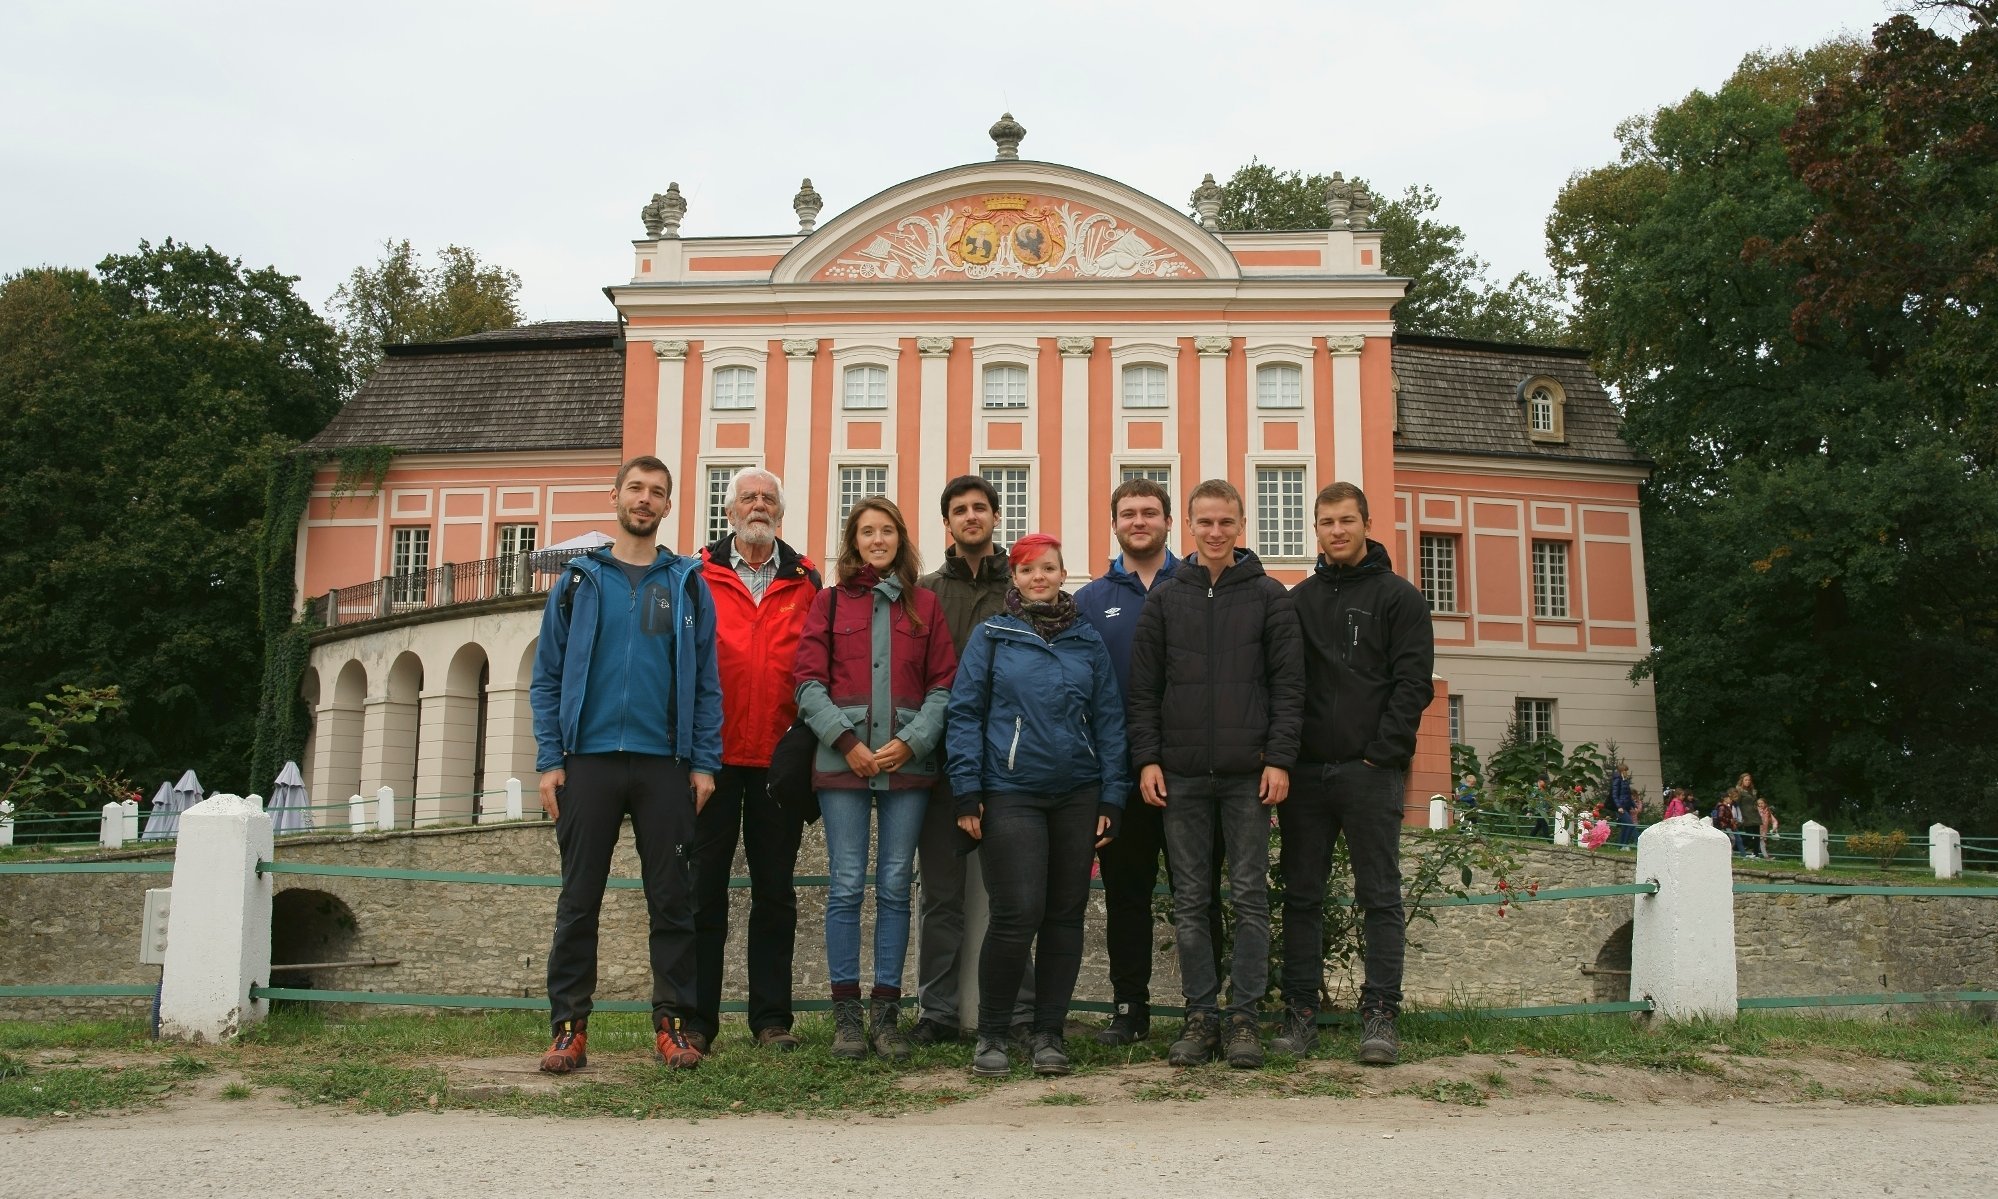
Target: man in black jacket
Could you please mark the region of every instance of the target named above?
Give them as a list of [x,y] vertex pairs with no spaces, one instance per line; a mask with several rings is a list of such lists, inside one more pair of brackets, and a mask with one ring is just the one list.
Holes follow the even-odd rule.
[[1343,830],[1353,871],[1356,905],[1363,911],[1364,973],[1360,1062],[1388,1066],[1399,1060],[1397,1028],[1405,945],[1399,850],[1405,772],[1414,752],[1420,718],[1433,698],[1434,641],[1426,602],[1417,587],[1393,572],[1386,548],[1366,536],[1370,523],[1366,496],[1352,483],[1334,482],[1320,491],[1314,501],[1314,525],[1321,554],[1314,574],[1291,592],[1305,648],[1306,695],[1298,766],[1291,799],[1279,811],[1285,888],[1282,985],[1287,1013],[1271,1047],[1303,1057],[1315,1043],[1323,958],[1324,904],[1333,846]]
[[1221,1050],[1218,977],[1212,949],[1217,932],[1210,918],[1216,813],[1222,829],[1235,920],[1226,1055],[1230,1067],[1253,1068],[1264,1060],[1256,1014],[1267,984],[1269,928],[1267,898],[1269,807],[1284,803],[1297,753],[1304,685],[1298,627],[1289,594],[1266,574],[1254,552],[1236,547],[1244,517],[1240,493],[1226,480],[1207,480],[1191,491],[1187,510],[1197,553],[1147,595],[1133,639],[1128,705],[1131,758],[1145,803],[1162,808],[1174,901],[1174,924],[1187,1014],[1183,1033],[1168,1051],[1172,1065],[1206,1062]]

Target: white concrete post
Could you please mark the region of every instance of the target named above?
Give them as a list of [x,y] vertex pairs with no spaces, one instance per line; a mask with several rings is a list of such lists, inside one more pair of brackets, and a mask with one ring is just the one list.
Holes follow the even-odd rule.
[[1928,831],[1930,865],[1936,878],[1945,880],[1960,878],[1962,873],[1961,837],[1958,831],[1938,823],[1931,825]]
[[1556,808],[1553,823],[1553,844],[1567,847],[1573,841],[1572,830],[1573,808],[1564,805]]
[[349,818],[350,832],[357,834],[367,832],[370,822],[367,803],[363,796],[357,793],[351,796],[349,802]]
[[0,847],[8,847],[14,844],[14,806],[11,801],[0,801]]
[[199,1041],[229,1039],[267,1014],[267,1001],[251,999],[250,989],[268,982],[271,951],[272,878],[258,873],[258,862],[271,858],[273,843],[272,821],[258,806],[241,797],[220,793],[180,813],[160,1005],[160,1027],[162,1036]]
[[1801,829],[1802,859],[1805,870],[1826,870],[1830,859],[1827,827],[1814,820],[1804,822]]
[[506,796],[505,819],[510,820],[520,820],[523,816],[523,796],[521,780],[509,777],[506,782]]
[[141,830],[140,821],[138,813],[139,805],[137,801],[128,799],[120,803],[124,813],[124,828],[123,839],[128,842],[140,840]]
[[1658,894],[1635,896],[1632,935],[1631,1000],[1650,998],[1657,1015],[1677,1021],[1704,1017],[1731,1020],[1737,1015],[1738,994],[1734,929],[1732,846],[1730,837],[1697,819],[1679,818],[1654,824],[1639,836],[1635,880],[1658,882]]
[[1433,830],[1447,829],[1450,825],[1449,806],[1446,800],[1440,796],[1434,796],[1429,802],[1429,828]]
[[109,802],[104,805],[100,814],[100,827],[99,842],[101,848],[116,849],[122,847],[124,831],[124,816],[122,804],[118,802]]
[[379,831],[389,831],[395,827],[395,802],[393,788],[384,785],[376,793],[377,810],[376,827]]

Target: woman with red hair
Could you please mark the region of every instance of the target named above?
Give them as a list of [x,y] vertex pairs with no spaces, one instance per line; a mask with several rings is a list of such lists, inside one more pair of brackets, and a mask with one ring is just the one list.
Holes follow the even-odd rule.
[[1123,700],[1106,646],[1062,587],[1066,574],[1058,540],[1038,532],[1018,539],[1011,549],[1012,579],[1003,611],[974,628],[961,658],[948,705],[945,754],[961,827],[982,845],[990,918],[979,966],[978,1038],[971,1071],[978,1076],[1009,1074],[1008,1021],[1032,952],[1036,1011],[1028,1050],[1035,1074],[1069,1074],[1062,1031],[1079,970],[1091,867],[1095,851],[1113,838],[1129,789]]

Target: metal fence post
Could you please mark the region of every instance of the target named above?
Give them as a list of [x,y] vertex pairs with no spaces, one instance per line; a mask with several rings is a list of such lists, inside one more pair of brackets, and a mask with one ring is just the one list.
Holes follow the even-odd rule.
[[1732,842],[1728,835],[1695,818],[1681,817],[1656,823],[1639,835],[1635,881],[1658,883],[1658,892],[1634,897],[1630,1000],[1651,999],[1658,1015],[1670,1020],[1705,1018],[1731,1020],[1737,1015],[1738,991],[1734,930]]
[[267,1001],[251,999],[250,988],[268,983],[271,952],[272,878],[257,871],[259,863],[270,858],[273,848],[272,822],[259,806],[241,797],[224,794],[211,797],[180,814],[167,942],[160,998],[160,1035],[197,1041],[228,1039],[267,1015]]

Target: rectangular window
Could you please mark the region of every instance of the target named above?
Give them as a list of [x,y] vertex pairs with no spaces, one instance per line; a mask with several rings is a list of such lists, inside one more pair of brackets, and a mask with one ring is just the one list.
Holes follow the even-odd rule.
[[1536,541],[1532,545],[1534,615],[1539,618],[1567,618],[1569,614],[1568,583],[1568,544],[1564,541]]
[[1304,473],[1301,467],[1259,467],[1256,473],[1257,521],[1256,528],[1257,554],[1265,558],[1297,558],[1306,556]]
[[1554,719],[1555,701],[1551,699],[1521,699],[1516,700],[1516,719],[1520,738],[1523,743],[1533,743],[1555,735]]
[[1170,467],[1159,465],[1125,465],[1120,468],[1118,484],[1136,479],[1146,479],[1170,490],[1171,472]]
[[431,530],[427,527],[400,527],[393,530],[391,573],[393,577],[390,603],[401,606],[418,605],[427,602],[427,592]]
[[836,508],[836,540],[843,534],[845,523],[855,504],[866,497],[886,494],[888,468],[884,465],[844,466],[839,469],[839,490]]
[[1420,567],[1421,589],[1431,611],[1457,612],[1456,585],[1456,538],[1451,535],[1425,534],[1420,536]]
[[756,404],[757,372],[754,368],[741,366],[729,366],[716,369],[713,375],[713,408],[720,410],[753,409]]
[[1530,431],[1537,434],[1551,434],[1555,432],[1555,405],[1551,392],[1544,387],[1535,390],[1530,397]]
[[1451,744],[1464,744],[1464,717],[1463,696],[1454,694],[1448,697],[1449,737]]
[[501,525],[498,530],[498,554],[502,556],[530,553],[536,548],[538,536],[538,526],[533,524]]
[[1135,364],[1124,368],[1122,374],[1122,403],[1125,408],[1167,408],[1167,376],[1165,367],[1157,364]]
[[993,486],[999,497],[999,521],[995,539],[999,544],[1010,545],[1028,532],[1028,493],[1029,471],[1026,466],[986,466],[979,473]]
[[985,367],[983,374],[983,407],[990,409],[1023,408],[1027,406],[1027,368],[1020,365],[996,364]]
[[1290,363],[1261,366],[1257,372],[1257,404],[1263,408],[1301,408],[1301,368]]
[[743,467],[738,465],[712,465],[706,468],[706,499],[705,544],[712,544],[730,532],[726,504],[726,495],[729,482]]
[[883,409],[887,408],[887,367],[875,365],[858,365],[847,367],[844,373],[843,402],[845,409]]

